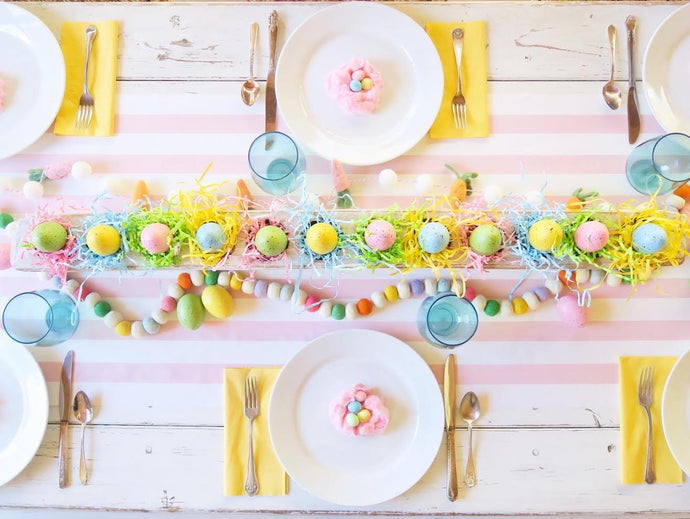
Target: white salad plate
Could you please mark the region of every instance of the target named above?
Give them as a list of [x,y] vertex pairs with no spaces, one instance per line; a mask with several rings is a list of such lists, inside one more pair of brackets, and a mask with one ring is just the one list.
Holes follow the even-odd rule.
[[35,16],[21,7],[5,2],[0,2],[0,78],[4,83],[4,110],[0,111],[0,159],[14,155],[32,144],[45,133],[57,115],[63,98],[65,87],[65,67],[62,52],[54,36],[44,23]]
[[679,132],[690,134],[690,66],[690,3],[675,11],[662,22],[656,30],[649,43],[644,57],[643,70],[643,86],[648,103],[655,117],[666,132]]
[[18,475],[30,462],[39,448],[47,426],[49,404],[46,383],[42,372],[34,358],[25,346],[12,342],[2,341],[0,345],[0,485],[4,485]]
[[668,377],[663,391],[661,412],[662,422],[665,437],[670,450],[679,465],[686,473],[690,474],[690,350],[677,360]]
[[[311,151],[323,157],[354,165],[377,164],[400,156],[420,141],[430,128],[439,110],[443,92],[443,74],[439,56],[432,42],[422,27],[411,18],[392,7],[370,2],[349,2],[319,10],[292,33],[281,50],[276,72],[276,94],[281,114],[292,133]],[[384,85],[379,106],[373,113],[366,115],[352,115],[345,113],[326,91],[326,79],[331,72],[356,56],[369,61],[380,74]]]
[[[333,503],[349,506],[361,506],[375,504],[394,498],[412,487],[427,471],[438,452],[444,429],[444,409],[438,382],[427,364],[411,347],[392,336],[369,330],[344,330],[319,337],[300,350],[283,368],[274,385],[269,408],[269,430],[274,449],[285,470],[296,483],[315,496]],[[383,399],[390,412],[390,421],[385,433],[375,436],[347,436],[332,425],[329,414],[332,401],[345,391],[359,383],[364,384]]]

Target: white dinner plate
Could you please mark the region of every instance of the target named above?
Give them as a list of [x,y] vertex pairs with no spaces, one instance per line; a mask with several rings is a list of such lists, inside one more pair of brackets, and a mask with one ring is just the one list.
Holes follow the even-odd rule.
[[30,462],[39,448],[47,426],[49,404],[46,384],[42,371],[27,348],[17,343],[2,341],[0,345],[0,485],[3,485],[19,474]]
[[690,3],[675,11],[662,22],[653,35],[646,50],[643,65],[643,85],[647,100],[655,117],[666,132],[679,132],[690,134],[690,62]]
[[[437,454],[444,429],[444,415],[443,404],[437,380],[424,360],[410,346],[391,336],[370,330],[346,330],[321,336],[302,349],[285,365],[276,381],[271,397],[268,421],[271,439],[276,453],[285,470],[294,481],[315,496],[334,503],[349,506],[371,505],[396,497],[410,488],[425,474]],[[330,404],[339,394],[359,383],[366,385],[383,398],[390,412],[390,420],[387,430],[380,436],[349,437],[334,428],[329,419]]]
[[14,155],[33,143],[46,132],[58,112],[63,98],[65,86],[65,68],[62,53],[56,39],[43,22],[26,10],[10,3],[2,2],[0,6],[0,78],[4,81],[5,89],[4,111],[0,111],[0,159]]
[[690,350],[678,359],[671,371],[664,387],[661,412],[662,422],[665,437],[670,450],[679,465],[686,473],[690,474]]
[[[422,27],[406,15],[391,7],[369,2],[351,2],[331,6],[315,13],[292,33],[281,50],[276,72],[276,93],[281,114],[293,134],[312,151],[328,159],[336,159],[351,165],[367,165],[380,163],[400,156],[421,140],[433,123],[441,103],[444,82],[440,59],[435,47]],[[326,91],[326,78],[334,69],[356,57],[360,57],[368,61],[379,71],[384,85],[379,106],[370,115],[347,115]]]

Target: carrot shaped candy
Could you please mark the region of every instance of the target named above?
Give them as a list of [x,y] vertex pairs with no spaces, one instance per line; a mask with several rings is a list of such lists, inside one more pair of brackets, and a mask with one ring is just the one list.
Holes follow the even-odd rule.
[[244,180],[239,178],[236,183],[236,188],[237,194],[244,209],[250,209],[252,205],[253,200],[250,192]]
[[451,185],[449,196],[449,201],[454,208],[458,208],[472,192],[472,187],[471,180],[478,177],[478,173],[472,172],[461,174],[454,168],[448,164],[444,165],[457,177]]
[[334,185],[337,195],[337,208],[348,208],[352,207],[352,197],[349,191],[350,182],[340,162],[336,160],[331,160],[331,172]]
[[132,202],[135,204],[140,204],[142,208],[146,209],[150,209],[149,200],[150,194],[146,182],[142,180],[138,180],[134,187],[132,198]]
[[582,210],[582,209],[589,199],[598,196],[598,192],[594,191],[583,193],[583,188],[580,187],[576,189],[566,203],[566,210],[576,212]]

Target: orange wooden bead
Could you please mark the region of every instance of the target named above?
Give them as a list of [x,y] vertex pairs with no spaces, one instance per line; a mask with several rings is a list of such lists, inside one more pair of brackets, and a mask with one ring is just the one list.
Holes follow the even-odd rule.
[[373,303],[370,299],[362,298],[356,304],[359,314],[363,316],[368,315],[372,312],[373,308]]
[[682,198],[686,200],[690,197],[690,185],[686,184],[683,184],[674,191],[673,193]]
[[192,288],[193,284],[190,275],[187,273],[182,273],[177,277],[177,282],[182,289],[184,290],[188,290]]

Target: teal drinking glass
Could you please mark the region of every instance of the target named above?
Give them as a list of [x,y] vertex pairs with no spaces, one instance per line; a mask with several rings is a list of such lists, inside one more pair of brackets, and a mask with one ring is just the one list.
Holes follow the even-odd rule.
[[626,164],[626,176],[632,187],[642,194],[648,195],[657,194],[662,195],[670,192],[690,179],[690,136],[680,133],[669,133],[642,143],[632,150]]
[[279,132],[267,132],[256,138],[249,147],[248,160],[253,179],[262,190],[273,195],[284,195],[296,189],[302,182],[306,167],[306,160],[302,152],[294,141],[286,134]]
[[441,347],[454,347],[465,343],[473,337],[478,327],[478,315],[476,309],[467,299],[458,297],[454,292],[443,292],[431,297],[427,297],[422,303],[418,313],[418,326],[420,333],[426,341],[433,345]]
[[5,306],[2,316],[3,327],[10,338],[19,343],[28,345],[45,346],[54,345],[65,341],[71,337],[77,329],[79,321],[79,315],[75,300],[68,295],[56,290],[41,290],[21,293],[13,297]]

